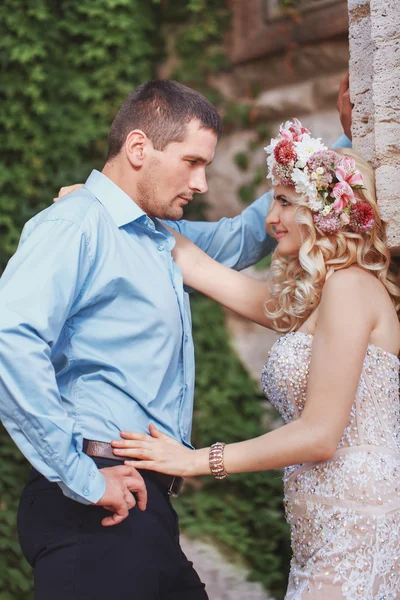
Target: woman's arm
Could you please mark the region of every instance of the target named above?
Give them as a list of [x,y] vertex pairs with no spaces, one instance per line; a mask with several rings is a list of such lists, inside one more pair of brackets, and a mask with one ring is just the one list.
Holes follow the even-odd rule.
[[264,304],[271,296],[268,284],[231,269],[217,262],[202,251],[193,243],[177,232],[170,229],[176,239],[176,244],[172,252],[175,261],[181,269],[185,285],[193,288],[212,298],[226,307],[247,318],[268,328],[274,328],[272,321],[265,315]]
[[[294,464],[327,460],[334,454],[349,418],[351,407],[354,401],[371,332],[375,325],[375,302],[364,303],[365,297],[371,298],[372,291],[368,278],[354,268],[334,274],[325,285],[320,305],[317,329],[314,336],[306,405],[300,418],[278,429],[251,440],[227,445],[224,456],[225,467],[228,473],[236,473],[280,468]],[[123,433],[124,440],[112,445],[126,450],[116,451],[119,455],[143,459],[139,462],[129,461],[133,466],[177,475],[190,476],[209,474],[209,449],[190,450],[151,427],[152,436],[140,434]]]

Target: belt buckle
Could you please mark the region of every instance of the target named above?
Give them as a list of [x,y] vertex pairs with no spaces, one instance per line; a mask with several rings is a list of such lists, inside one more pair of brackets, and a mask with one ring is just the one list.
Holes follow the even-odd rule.
[[177,498],[179,495],[181,491],[183,486],[184,480],[182,477],[173,476],[173,478],[170,485],[168,489],[168,495],[173,498]]

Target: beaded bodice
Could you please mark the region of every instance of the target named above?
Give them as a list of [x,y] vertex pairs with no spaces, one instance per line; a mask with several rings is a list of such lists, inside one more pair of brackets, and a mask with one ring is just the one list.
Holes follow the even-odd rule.
[[[397,357],[372,344],[367,350],[357,391],[344,432],[333,457],[326,461],[293,465],[285,469],[284,481],[286,517],[290,525],[293,556],[288,590],[284,600],[318,600],[322,597],[328,600],[400,600],[400,576],[400,430],[399,363]],[[299,418],[305,405],[313,336],[302,332],[285,334],[273,345],[262,374],[262,385],[267,397],[286,423]]]
[[[399,390],[399,362],[397,357],[373,345],[369,344],[358,389],[350,414],[349,419],[338,448],[369,444],[376,446],[383,446],[400,454],[400,413]],[[265,394],[271,403],[279,412],[286,423],[299,417],[305,405],[313,335],[301,332],[294,332],[283,336],[276,342],[269,353],[268,361],[263,370],[262,383]]]

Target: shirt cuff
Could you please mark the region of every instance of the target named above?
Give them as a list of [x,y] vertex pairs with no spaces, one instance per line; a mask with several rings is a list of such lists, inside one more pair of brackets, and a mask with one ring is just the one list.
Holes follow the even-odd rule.
[[92,504],[96,504],[104,494],[106,489],[106,482],[104,477],[96,466],[92,460],[93,464],[89,471],[88,475],[83,481],[81,476],[80,478],[82,483],[81,485],[76,485],[72,484],[71,487],[62,482],[57,483],[65,496],[73,500],[87,505]]

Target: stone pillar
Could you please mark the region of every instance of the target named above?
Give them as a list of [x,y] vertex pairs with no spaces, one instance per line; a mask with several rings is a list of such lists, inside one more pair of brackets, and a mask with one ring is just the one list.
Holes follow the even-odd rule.
[[388,233],[389,245],[394,249],[400,250],[400,13],[398,0],[349,0],[350,84],[351,97],[354,104],[352,133],[354,145],[376,169],[377,196],[382,216],[389,223]]

